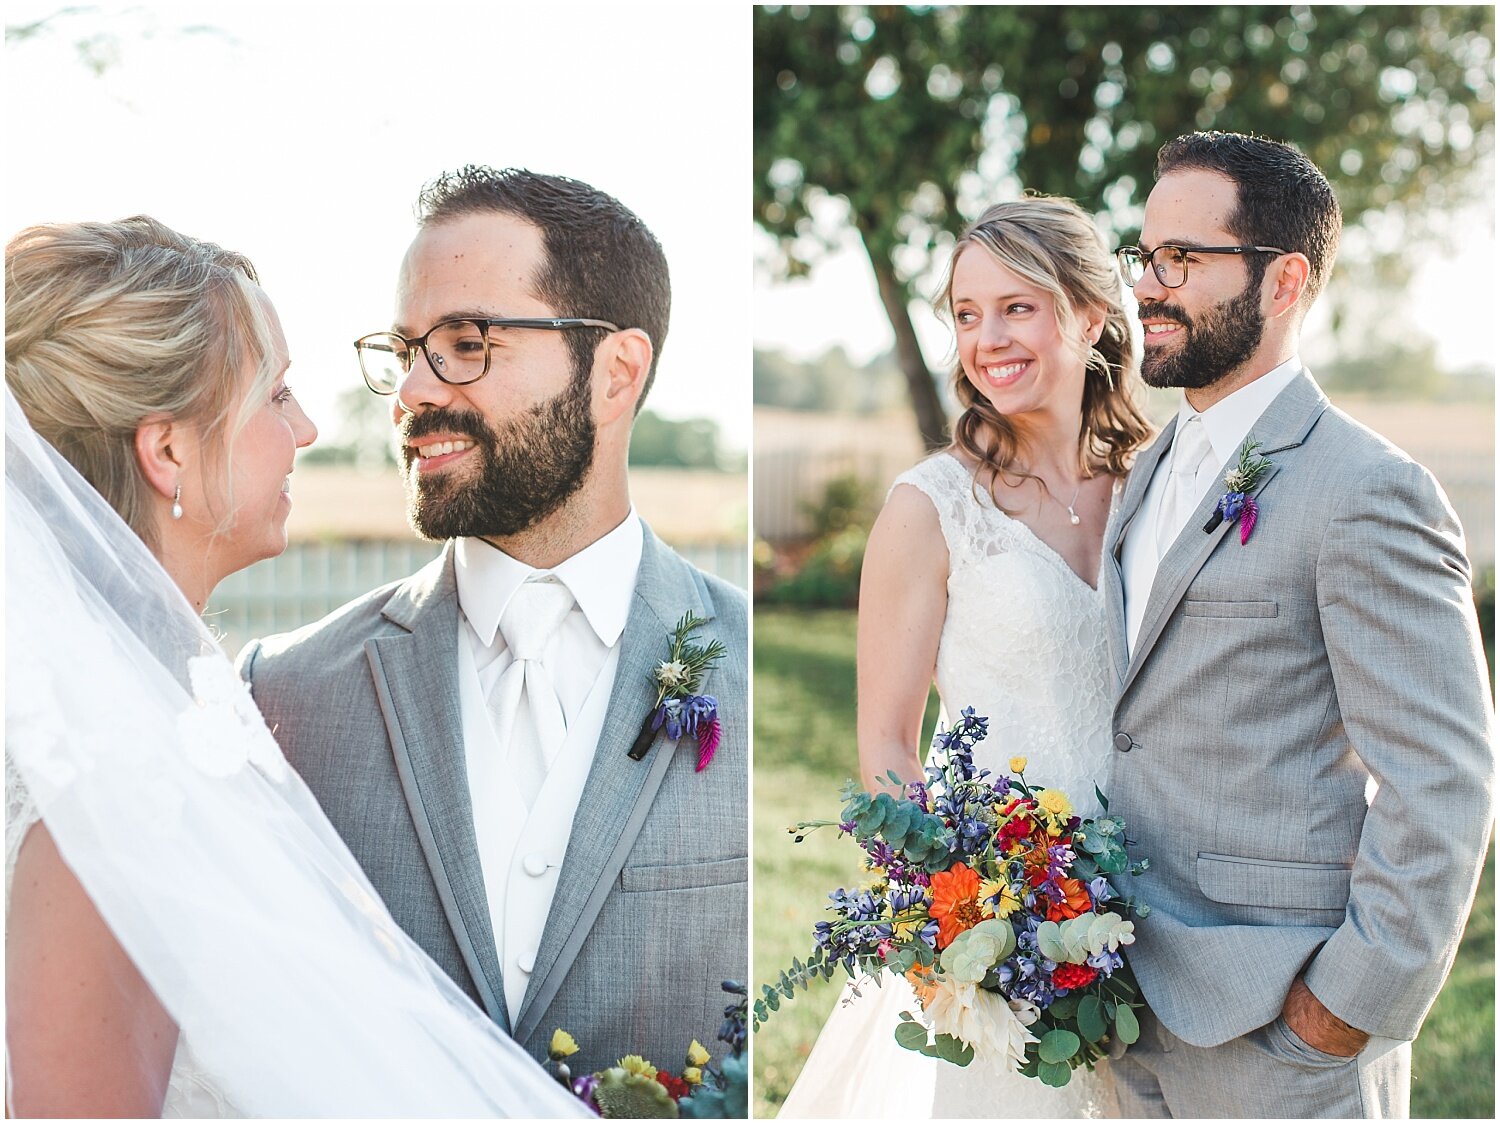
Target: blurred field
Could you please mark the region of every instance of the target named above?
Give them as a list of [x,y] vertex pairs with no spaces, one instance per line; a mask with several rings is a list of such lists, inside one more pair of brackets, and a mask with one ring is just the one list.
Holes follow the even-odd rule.
[[[832,817],[837,814],[839,786],[857,772],[855,740],[854,613],[846,611],[797,612],[762,608],[755,612],[754,941],[753,990],[810,950],[812,929],[830,890],[861,879],[856,850],[846,841],[820,831],[795,845],[785,829],[797,820]],[[1412,1116],[1435,1118],[1494,1119],[1494,854],[1492,849],[1455,968],[1414,1047]],[[753,1114],[762,1118],[774,1116],[802,1065],[843,981],[839,978],[815,986],[784,1005],[754,1037],[755,1080]],[[935,696],[930,702],[923,734],[936,722]]]
[[[292,476],[293,510],[287,525],[292,541],[338,538],[408,540],[415,537],[406,523],[403,485],[395,468],[370,473],[352,468],[300,465]],[[633,468],[630,472],[631,494],[638,511],[660,537],[675,543],[716,542],[745,535],[748,504],[747,477],[743,474],[661,468]]]

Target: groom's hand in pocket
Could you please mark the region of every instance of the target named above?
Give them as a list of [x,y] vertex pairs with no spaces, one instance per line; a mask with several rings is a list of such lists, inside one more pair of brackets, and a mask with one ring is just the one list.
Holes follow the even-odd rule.
[[1327,1053],[1343,1056],[1352,1056],[1358,1053],[1369,1040],[1369,1035],[1345,1022],[1326,1008],[1311,991],[1299,975],[1294,981],[1284,1003],[1282,1015],[1290,1029],[1306,1043]]

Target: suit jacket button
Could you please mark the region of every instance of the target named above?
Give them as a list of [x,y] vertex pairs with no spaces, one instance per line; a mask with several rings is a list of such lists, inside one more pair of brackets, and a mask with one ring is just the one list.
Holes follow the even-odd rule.
[[1114,746],[1119,752],[1127,753],[1137,745],[1128,733],[1120,732],[1114,736]]
[[539,877],[545,873],[548,867],[544,854],[532,852],[523,858],[523,868],[528,875],[535,877]]

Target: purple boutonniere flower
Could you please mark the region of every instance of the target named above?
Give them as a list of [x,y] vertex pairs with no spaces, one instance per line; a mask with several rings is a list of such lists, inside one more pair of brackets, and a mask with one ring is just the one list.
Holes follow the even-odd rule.
[[669,739],[676,742],[685,735],[697,738],[699,752],[696,770],[701,772],[711,762],[720,742],[721,728],[715,696],[696,694],[704,674],[716,665],[727,649],[716,638],[705,645],[690,643],[692,635],[707,621],[690,613],[684,615],[673,630],[668,658],[657,665],[650,678],[657,689],[656,703],[628,755],[634,760],[642,760],[658,732],[664,728]]
[[1220,497],[1213,516],[1204,528],[1205,532],[1212,532],[1222,522],[1239,523],[1241,546],[1245,545],[1258,520],[1259,506],[1255,498],[1249,494],[1254,489],[1270,466],[1270,462],[1256,451],[1260,446],[1260,442],[1247,438],[1241,447],[1236,465],[1225,474],[1226,492]]

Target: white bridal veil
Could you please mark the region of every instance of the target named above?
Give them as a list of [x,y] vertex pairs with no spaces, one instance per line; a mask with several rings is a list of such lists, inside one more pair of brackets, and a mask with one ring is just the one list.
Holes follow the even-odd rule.
[[116,937],[177,1024],[197,1061],[239,1110],[258,1116],[566,1117],[590,1114],[484,1016],[396,925],[307,789],[285,761],[226,656],[151,554],[102,498],[33,430],[8,390],[5,403],[6,749],[58,848]]

